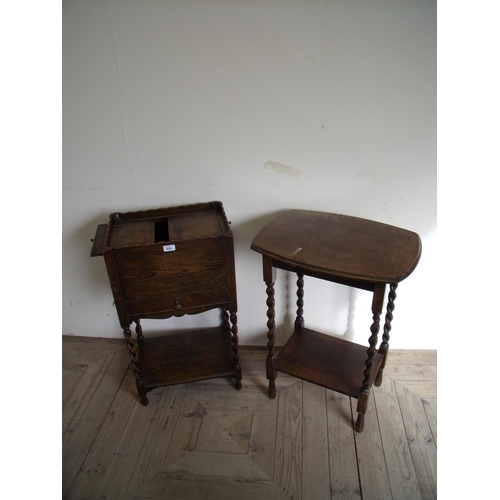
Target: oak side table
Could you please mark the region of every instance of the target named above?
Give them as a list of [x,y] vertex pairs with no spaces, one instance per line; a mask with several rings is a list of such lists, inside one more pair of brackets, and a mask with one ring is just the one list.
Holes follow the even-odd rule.
[[[257,234],[250,246],[253,250],[262,254],[264,280],[267,286],[268,352],[266,363],[266,375],[269,382],[269,398],[276,398],[275,380],[279,371],[358,399],[357,408],[358,416],[355,426],[356,432],[362,432],[369,395],[372,385],[380,386],[389,348],[390,332],[398,283],[410,275],[418,264],[421,253],[421,239],[416,233],[389,225],[350,216],[303,210],[290,210],[276,217]],[[373,320],[368,347],[305,328],[303,314],[304,298],[304,275],[373,292],[372,305]],[[275,352],[275,315],[274,288],[276,268],[297,273],[297,312],[293,334],[276,357]],[[381,345],[376,349],[387,284],[389,288],[386,313]]]
[[[233,236],[221,202],[214,202],[134,212],[110,214],[108,223],[98,226],[90,256],[104,256],[108,275],[120,324],[126,339],[138,390],[143,406],[148,404],[146,393],[158,387],[225,376],[234,377],[237,391],[241,389],[241,370],[239,362],[236,291]],[[190,331],[171,331],[157,337],[144,338],[140,319],[160,319],[196,314],[216,308],[221,309],[221,325]],[[135,323],[137,342],[132,341],[131,324]]]

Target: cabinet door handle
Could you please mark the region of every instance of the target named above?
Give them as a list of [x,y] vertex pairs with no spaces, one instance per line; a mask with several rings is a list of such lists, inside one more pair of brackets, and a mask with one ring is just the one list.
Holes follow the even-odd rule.
[[180,299],[176,298],[174,300],[174,309],[177,310],[181,309]]

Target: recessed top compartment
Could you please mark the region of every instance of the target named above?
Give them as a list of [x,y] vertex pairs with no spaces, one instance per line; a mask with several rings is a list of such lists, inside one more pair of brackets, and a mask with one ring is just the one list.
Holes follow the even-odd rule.
[[163,242],[169,242],[169,237],[168,218],[163,219],[159,219],[154,221],[154,243]]
[[[227,234],[230,230],[221,202],[210,202],[201,204],[154,210],[111,214],[102,247],[115,248],[120,248],[151,244],[211,237],[216,237]],[[98,248],[93,255],[98,254]]]
[[169,230],[170,240],[187,240],[197,238],[215,237],[224,234],[221,228],[217,215],[215,211],[209,212],[202,212],[190,214],[184,214],[170,217],[168,226]]
[[143,245],[155,242],[155,225],[153,220],[147,220],[143,221],[128,221],[127,223],[119,224],[111,224],[110,227],[107,245],[113,248],[118,248],[139,245]]

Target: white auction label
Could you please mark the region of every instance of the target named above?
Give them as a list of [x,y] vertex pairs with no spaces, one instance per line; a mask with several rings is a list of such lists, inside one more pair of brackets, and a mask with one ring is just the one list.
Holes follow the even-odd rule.
[[176,250],[176,249],[175,245],[171,244],[173,245],[164,245],[163,247],[163,251],[166,252],[171,252]]

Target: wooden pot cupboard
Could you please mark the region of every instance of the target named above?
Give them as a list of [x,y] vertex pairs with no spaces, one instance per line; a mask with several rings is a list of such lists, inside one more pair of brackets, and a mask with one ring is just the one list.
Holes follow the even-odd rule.
[[[235,379],[235,388],[240,391],[242,378],[238,348],[237,305],[233,236],[222,203],[216,201],[207,203],[124,213],[112,213],[107,224],[98,225],[90,256],[103,256],[120,324],[126,340],[139,394],[142,404],[148,405],[147,393],[157,387],[227,376]],[[160,336],[144,338],[140,319],[161,319],[201,313],[216,308],[221,309],[221,322],[218,326],[186,331],[170,331]],[[136,342],[132,340],[131,324],[135,324]]]
[[[271,399],[276,396],[275,380],[279,371],[336,391],[357,399],[358,417],[354,428],[358,432],[362,432],[369,395],[372,385],[380,386],[388,353],[391,327],[398,283],[410,275],[418,264],[421,252],[421,238],[414,232],[369,220],[344,215],[302,210],[291,210],[280,215],[267,224],[254,238],[250,248],[262,255],[264,281],[267,286],[267,302],[268,354],[266,364],[266,375],[269,382],[268,394]],[[304,299],[304,275],[373,292],[372,307],[373,320],[368,347],[306,328],[303,315]],[[286,344],[276,356],[275,349],[275,313],[274,290],[276,268],[297,273],[297,310],[294,331]],[[387,285],[389,289],[381,344],[377,349],[380,322]]]

